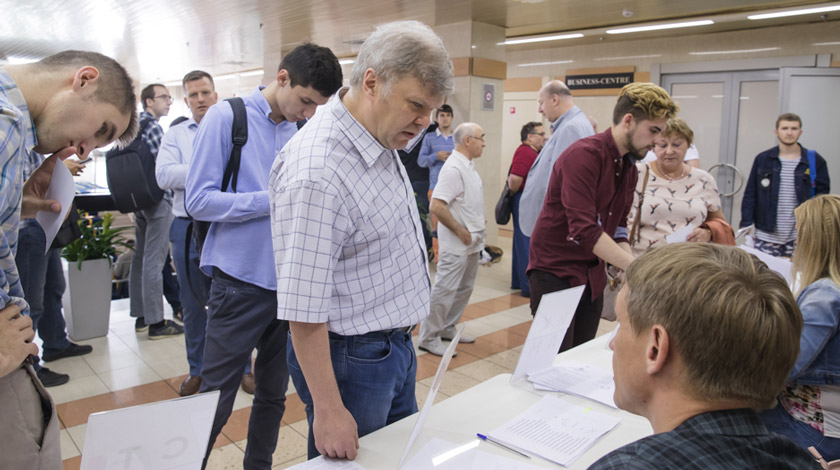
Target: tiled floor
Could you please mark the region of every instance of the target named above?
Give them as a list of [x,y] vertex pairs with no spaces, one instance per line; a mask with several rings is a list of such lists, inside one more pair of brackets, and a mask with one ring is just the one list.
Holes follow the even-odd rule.
[[[50,369],[71,375],[70,383],[49,389],[56,402],[61,423],[61,446],[65,469],[79,469],[87,421],[90,413],[120,408],[178,397],[177,389],[188,371],[183,337],[154,341],[149,341],[146,334],[136,334],[129,316],[127,300],[113,302],[109,336],[81,342],[93,345],[94,352],[85,356],[60,360],[47,364]],[[512,371],[528,331],[531,318],[527,300],[510,289],[510,238],[502,238],[499,243],[506,253],[500,263],[480,268],[474,291],[463,317],[467,332],[478,337],[476,343],[458,345],[458,356],[452,359],[435,402],[441,401],[496,375]],[[247,427],[252,398],[240,390],[235,401],[233,414],[217,440],[207,469],[241,469],[247,435]],[[273,460],[275,468],[286,468],[305,460],[307,427],[303,406],[291,386],[287,398],[287,407]],[[418,351],[417,394],[418,405],[422,406],[439,363],[438,357]],[[601,333],[611,327],[610,323],[602,321]]]

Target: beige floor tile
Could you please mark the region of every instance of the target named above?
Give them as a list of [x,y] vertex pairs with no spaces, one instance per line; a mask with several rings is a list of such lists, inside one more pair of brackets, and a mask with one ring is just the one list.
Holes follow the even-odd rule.
[[[448,396],[454,395],[474,386],[479,384],[479,381],[455,371],[448,371],[445,376],[441,384],[439,392],[446,394]],[[429,378],[422,380],[421,383],[430,387],[435,377],[429,377]]]
[[42,365],[55,372],[66,374],[70,375],[71,380],[95,375],[95,373],[91,367],[85,362],[83,357],[73,357],[45,363],[42,362]]
[[252,406],[253,402],[253,396],[242,391],[241,387],[239,387],[236,394],[232,410],[237,410],[245,408]]
[[[421,382],[417,382],[415,386],[415,394],[418,405],[418,410],[422,409],[423,405],[424,405],[430,391],[430,387],[428,384]],[[434,403],[438,403],[444,400],[450,396],[440,390],[439,390],[435,397]]]
[[512,373],[512,369],[507,368],[487,360],[481,360],[453,369],[457,372],[472,378],[480,382],[485,381],[500,374],[508,373]]
[[209,470],[241,470],[243,465],[244,451],[234,444],[229,444],[212,450],[208,462],[206,469]]
[[486,360],[496,364],[507,369],[513,370],[514,369],[519,358],[521,348],[518,352],[515,348],[510,350],[506,351],[487,357]]
[[145,364],[141,364],[121,369],[114,370],[99,374],[100,380],[112,391],[124,389],[144,384],[161,380],[161,377]]
[[94,375],[86,377],[78,378],[73,378],[66,384],[50,388],[49,391],[55,403],[60,404],[109,392],[110,391],[103,381],[97,376]]
[[189,365],[185,354],[182,355],[174,356],[167,360],[154,362],[147,362],[148,366],[163,379],[189,374]]
[[80,452],[76,445],[73,441],[69,433],[65,428],[60,431],[60,443],[61,455],[62,459],[66,459],[78,456]]
[[302,456],[294,459],[287,462],[279,463],[275,463],[272,468],[275,469],[284,469],[292,467],[295,465],[302,463],[308,460],[306,456]]
[[84,448],[84,444],[86,429],[87,424],[82,424],[68,428],[65,430],[69,435],[76,447],[80,453]]
[[[278,435],[277,447],[272,457],[273,464],[283,463],[295,459],[306,457],[307,451],[307,440],[297,432],[289,426],[281,426]],[[247,445],[247,439],[235,442],[237,446],[244,451]]]
[[114,370],[135,366],[146,365],[140,356],[130,349],[125,349],[113,350],[99,354],[90,354],[82,357],[95,373],[100,374]]
[[293,429],[302,436],[306,437],[308,434],[308,423],[306,419],[298,421],[289,425],[289,427]]

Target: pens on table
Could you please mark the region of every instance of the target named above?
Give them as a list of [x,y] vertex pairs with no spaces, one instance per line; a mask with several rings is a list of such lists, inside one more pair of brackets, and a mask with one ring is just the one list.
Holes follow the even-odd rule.
[[491,437],[478,433],[477,432],[477,437],[484,441],[489,442],[505,449],[516,454],[526,458],[532,458],[526,454],[504,444],[496,440]]

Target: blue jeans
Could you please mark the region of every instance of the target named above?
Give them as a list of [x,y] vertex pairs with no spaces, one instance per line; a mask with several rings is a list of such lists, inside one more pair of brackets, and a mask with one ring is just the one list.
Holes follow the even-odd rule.
[[[18,247],[15,259],[26,301],[29,305],[33,326],[42,340],[44,352],[59,352],[69,347],[70,343],[67,337],[65,320],[62,314],[61,298],[65,289],[65,281],[60,259],[60,249],[51,249],[45,255],[46,237],[42,228],[35,220],[27,220],[20,225]],[[36,370],[41,367],[36,360]]]
[[826,461],[830,461],[840,459],[840,439],[826,437],[816,429],[805,423],[798,421],[789,414],[782,405],[777,403],[775,407],[760,413],[760,417],[769,431],[785,436],[798,445],[805,449],[811,446],[815,447]]
[[276,293],[223,275],[217,269],[212,281],[207,313],[208,317],[204,363],[201,375],[202,382],[200,392],[220,390],[220,396],[202,469],[206,465],[215,440],[230,416],[235,396],[241,382],[243,366],[250,361],[252,351],[256,347],[258,352],[254,368],[256,388],[248,426],[248,439],[243,465],[244,470],[269,470],[272,464],[272,455],[276,447],[281,420],[284,413],[289,376],[286,360],[286,348],[289,322],[277,320],[277,302]]
[[[330,350],[333,368],[343,404],[355,419],[360,437],[417,412],[415,393],[416,357],[409,333],[401,332],[386,333],[372,332],[363,335],[345,336],[329,333]],[[308,446],[308,458],[313,458],[319,455],[315,445],[312,426],[313,420],[313,404],[311,395],[289,339],[290,346],[287,350],[289,371],[299,397],[304,404],[309,425]]]
[[529,280],[526,272],[529,261],[529,254],[530,238],[522,232],[518,222],[520,200],[522,195],[521,188],[513,197],[512,217],[514,226],[513,236],[511,282],[511,289],[521,289],[521,292],[524,297],[530,297],[530,289]]
[[207,319],[206,307],[212,279],[202,272],[199,266],[200,257],[196,249],[194,240],[190,239],[189,252],[189,260],[185,259],[186,237],[186,230],[190,223],[189,219],[177,217],[172,222],[169,235],[172,246],[172,256],[178,274],[177,278],[180,285],[180,300],[183,310],[183,318],[187,356],[191,376],[200,376],[204,360],[205,334]]

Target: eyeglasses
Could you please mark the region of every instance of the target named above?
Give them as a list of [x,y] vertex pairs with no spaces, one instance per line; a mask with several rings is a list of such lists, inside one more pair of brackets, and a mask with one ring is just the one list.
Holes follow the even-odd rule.
[[537,135],[545,137],[543,136],[545,136],[545,132],[538,132],[540,133],[534,132],[528,133],[531,135]]
[[162,95],[154,96],[153,100],[154,99],[162,99],[171,103],[173,100],[173,98],[169,95],[164,95],[166,94]]
[[468,136],[474,139],[475,139],[479,140],[483,142],[485,141],[485,139],[482,135],[481,137],[474,136]]

